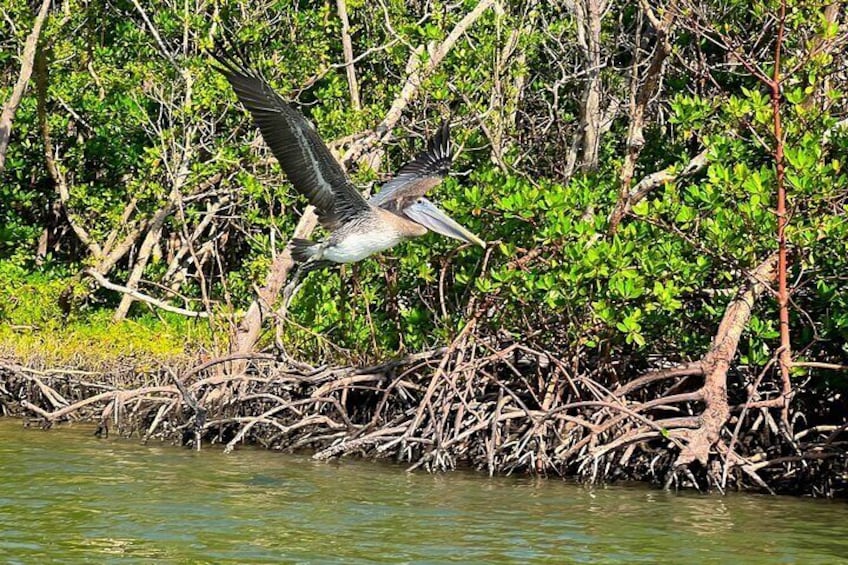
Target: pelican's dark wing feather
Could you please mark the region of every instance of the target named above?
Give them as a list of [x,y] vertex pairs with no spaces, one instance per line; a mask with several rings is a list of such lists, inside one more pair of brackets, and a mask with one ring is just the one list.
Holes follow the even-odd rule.
[[452,161],[452,151],[450,140],[449,122],[443,121],[438,131],[429,141],[427,150],[419,155],[415,159],[403,166],[396,176],[382,186],[381,191],[368,200],[371,204],[395,211],[400,211],[442,181],[449,171]]
[[340,166],[305,117],[275,92],[264,78],[219,49],[213,55],[219,64],[216,68],[227,78],[240,101],[251,114],[265,141],[271,149],[294,188],[306,197],[316,207],[321,224],[331,229],[339,224],[368,210],[369,205],[360,193],[348,180]]

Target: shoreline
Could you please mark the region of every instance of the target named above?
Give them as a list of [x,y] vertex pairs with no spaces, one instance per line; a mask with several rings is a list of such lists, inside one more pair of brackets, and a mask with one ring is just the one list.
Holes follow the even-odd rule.
[[[491,475],[533,475],[592,484],[639,483],[668,488],[720,492],[718,488],[702,488],[703,475],[675,476],[674,471],[645,473],[646,463],[657,469],[670,465],[676,455],[671,442],[643,442],[654,461],[639,453],[617,466],[607,458],[605,474],[587,469],[604,445],[563,456],[565,450],[588,438],[571,421],[596,418],[604,408],[567,413],[517,407],[522,393],[513,382],[499,382],[500,391],[484,387],[465,398],[451,396],[449,389],[467,390],[457,374],[440,374],[439,363],[448,352],[440,349],[369,367],[314,367],[286,362],[269,353],[223,357],[190,368],[161,366],[157,371],[114,375],[96,381],[88,371],[34,369],[0,360],[0,404],[3,416],[16,416],[46,428],[69,420],[93,423],[97,434],[114,434],[147,442],[154,439],[194,449],[222,449],[226,453],[244,444],[277,451],[308,452],[315,461],[353,456],[368,460],[392,460],[408,468],[439,472],[465,468]],[[848,469],[844,441],[832,441],[839,450],[805,459],[806,479],[788,482],[778,478],[763,486],[747,480],[744,468],[730,469],[732,490],[844,499],[848,494]],[[241,375],[228,372],[236,363],[244,365]],[[444,381],[454,386],[436,392],[437,385]],[[818,453],[813,446],[804,452]]]

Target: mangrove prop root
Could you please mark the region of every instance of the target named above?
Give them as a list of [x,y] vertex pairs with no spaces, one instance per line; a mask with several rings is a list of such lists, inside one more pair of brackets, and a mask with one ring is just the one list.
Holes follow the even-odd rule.
[[[6,413],[22,414],[46,426],[74,419],[96,421],[105,430],[142,440],[161,439],[195,447],[221,444],[229,452],[246,442],[280,450],[309,449],[317,461],[351,455],[400,460],[411,467],[441,472],[463,464],[491,473],[534,473],[581,477],[588,482],[633,479],[704,489],[750,488],[768,492],[799,492],[821,496],[846,495],[848,427],[845,413],[833,409],[831,421],[818,421],[797,429],[782,429],[779,413],[783,405],[777,372],[763,373],[746,388],[739,379],[728,379],[728,370],[753,300],[772,272],[764,267],[728,306],[713,345],[701,360],[669,368],[668,360],[659,360],[658,367],[610,390],[598,377],[598,372],[563,362],[548,352],[479,333],[469,326],[450,346],[367,367],[316,367],[277,358],[271,353],[229,355],[185,370],[165,368],[129,379],[58,370],[39,370],[0,360],[0,403]],[[791,405],[790,422],[802,422],[799,406],[816,398],[798,390]],[[596,367],[598,360],[584,360],[583,366]],[[243,371],[228,370],[237,360]],[[129,380],[144,386],[126,386]]]

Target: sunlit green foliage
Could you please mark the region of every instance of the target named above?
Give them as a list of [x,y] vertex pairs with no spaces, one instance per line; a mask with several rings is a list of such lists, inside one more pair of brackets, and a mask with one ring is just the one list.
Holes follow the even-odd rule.
[[[306,357],[327,354],[367,359],[446,343],[481,306],[480,323],[494,332],[533,339],[557,350],[626,357],[659,353],[677,358],[699,356],[708,345],[725,306],[748,272],[775,250],[772,110],[766,90],[744,68],[723,66],[728,54],[680,22],[675,47],[678,58],[696,60],[695,51],[716,69],[706,82],[677,60],[669,60],[664,91],[656,102],[635,178],[670,166],[679,171],[704,148],[710,165],[694,175],[666,184],[637,204],[615,236],[608,235],[607,219],[618,195],[627,119],[624,109],[603,139],[599,171],[565,177],[562,164],[580,111],[581,76],[560,83],[552,49],[577,43],[572,16],[547,2],[533,10],[488,11],[455,46],[409,106],[378,171],[351,170],[358,183],[382,180],[420,149],[442,115],[451,113],[459,156],[455,176],[441,185],[434,196],[454,217],[492,243],[488,250],[457,247],[456,242],[429,235],[355,266],[310,276],[293,302],[284,340]],[[355,64],[364,107],[351,110],[334,3],[221,1],[186,15],[183,4],[159,0],[143,4],[177,66],[167,60],[132,3],[71,2],[68,10],[51,17],[45,31],[48,123],[72,192],[71,213],[99,241],[121,226],[125,206],[135,197],[133,219],[147,217],[164,204],[172,188],[181,146],[193,146],[182,194],[187,197],[207,182],[232,198],[217,233],[221,265],[210,261],[203,270],[214,302],[239,312],[251,301],[275,253],[281,252],[305,204],[290,189],[205,51],[225,34],[279,91],[298,102],[326,141],[339,139],[377,124],[401,89],[411,47],[440,41],[475,3],[387,3],[348,2],[355,53],[368,54]],[[848,135],[834,126],[845,103],[845,85],[830,77],[840,62],[824,52],[808,57],[811,38],[837,33],[820,15],[821,6],[792,3],[787,25],[784,67],[793,70],[782,101],[791,220],[794,348],[808,358],[845,358],[848,333],[848,230],[846,210]],[[19,109],[6,169],[0,178],[0,252],[7,263],[37,274],[40,288],[53,294],[92,258],[68,230],[39,268],[32,260],[42,231],[55,228],[49,211],[57,196],[44,164],[35,97],[29,95]],[[763,366],[777,347],[774,303],[766,297],[749,326],[741,355],[743,365]],[[717,30],[748,46],[774,12],[774,2],[731,2]],[[30,321],[19,319],[21,294],[3,294],[2,315],[26,324],[62,317],[56,306],[35,295],[25,302]],[[627,100],[629,53],[622,47],[603,74],[606,89]],[[604,22],[603,38],[611,44],[637,21],[636,3],[622,2]],[[188,201],[166,221],[166,234],[194,228],[206,209],[208,198]],[[13,0],[7,9],[19,46],[32,16],[25,2]],[[555,97],[562,99],[550,130],[536,131],[531,116],[547,114]],[[167,272],[163,258],[150,263],[144,277],[155,282]],[[198,299],[200,279],[193,277],[179,284],[181,294]],[[108,310],[117,297],[101,290],[91,307]],[[2,76],[13,76],[17,62],[2,50]],[[514,32],[516,57],[500,60]],[[127,274],[124,260],[112,277],[118,281]],[[769,59],[755,63],[771,74]],[[148,311],[138,304],[135,317]]]
[[111,312],[101,304],[83,301],[87,285],[74,278],[60,276],[59,270],[50,268],[27,272],[5,260],[0,266],[0,315],[4,321],[0,328],[0,355],[26,362],[33,366],[59,366],[87,370],[104,370],[114,373],[159,371],[163,363],[181,365],[197,361],[200,352],[211,349],[214,341],[208,322],[193,320],[167,313],[154,314],[146,313],[120,323],[110,321]]

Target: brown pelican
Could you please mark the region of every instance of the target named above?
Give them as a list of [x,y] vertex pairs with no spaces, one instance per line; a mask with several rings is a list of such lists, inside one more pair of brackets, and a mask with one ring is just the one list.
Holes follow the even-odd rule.
[[429,230],[466,242],[485,247],[485,242],[453,220],[423,195],[447,175],[452,159],[448,125],[445,121],[428,144],[427,150],[402,168],[396,176],[384,185],[379,193],[367,201],[351,182],[307,119],[274,91],[261,75],[247,68],[220,50],[213,54],[219,65],[218,70],[228,79],[240,101],[251,114],[263,137],[295,189],[306,197],[315,208],[321,225],[331,233],[321,243],[299,238],[292,241],[292,256],[309,270],[333,263],[352,263],[389,248],[408,238],[424,235]]

